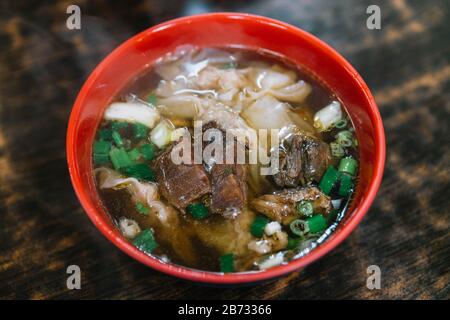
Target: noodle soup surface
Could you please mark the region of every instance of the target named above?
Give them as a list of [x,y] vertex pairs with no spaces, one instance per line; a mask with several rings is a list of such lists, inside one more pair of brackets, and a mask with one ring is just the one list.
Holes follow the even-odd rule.
[[284,59],[267,53],[232,49],[182,47],[163,57],[142,74],[136,77],[111,101],[97,130],[92,156],[97,187],[103,205],[123,235],[140,250],[163,261],[201,270],[221,272],[239,272],[271,268],[307,254],[326,239],[335,229],[344,215],[355,189],[358,165],[358,143],[353,127],[342,103],[314,77]]

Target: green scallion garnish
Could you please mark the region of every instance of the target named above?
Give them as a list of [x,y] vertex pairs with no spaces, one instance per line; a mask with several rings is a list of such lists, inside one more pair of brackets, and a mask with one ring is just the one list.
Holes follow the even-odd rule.
[[354,176],[355,173],[357,168],[358,163],[357,162],[354,158],[350,157],[346,157],[342,159],[341,159],[338,167],[338,171],[342,173],[347,173],[352,176]]
[[302,238],[293,238],[289,236],[288,239],[287,249],[290,250],[292,250],[298,247],[302,240]]
[[353,135],[350,131],[346,130],[345,130],[338,132],[338,134],[336,136],[336,142],[343,146],[344,147],[349,147],[353,145]]
[[141,153],[144,159],[149,161],[154,159],[156,151],[156,147],[154,144],[150,144],[150,143],[148,144],[143,144],[140,148]]
[[327,225],[327,222],[325,218],[320,214],[319,214],[307,219],[308,229],[309,227],[309,232],[314,233],[320,232],[326,229]]
[[195,219],[199,220],[202,219],[206,218],[209,214],[209,211],[207,207],[202,203],[198,202],[199,203],[193,203],[188,205],[187,208],[188,213]]
[[333,166],[329,166],[322,177],[320,182],[319,185],[320,190],[327,195],[330,194],[331,191],[337,182],[339,178],[339,173]]
[[250,228],[250,231],[253,236],[259,238],[263,236],[264,234],[264,230],[266,226],[270,221],[270,220],[263,216],[257,215]]
[[134,148],[128,152],[128,154],[130,158],[133,162],[135,162],[140,159],[141,155],[141,154],[138,148]]
[[147,137],[149,129],[144,125],[140,123],[135,123],[133,127],[134,137],[138,139],[142,139]]
[[298,236],[302,236],[308,232],[309,230],[306,221],[300,219],[296,219],[291,222],[289,226],[292,233]]
[[340,184],[338,192],[339,196],[344,197],[348,197],[352,193],[354,186],[353,179],[350,175],[343,173],[340,177]]
[[105,164],[109,162],[109,155],[107,154],[98,154],[94,153],[93,155],[94,163],[98,165],[100,165]]
[[109,154],[111,147],[111,143],[107,141],[103,140],[98,140],[100,141],[96,141],[93,145],[93,155],[94,163],[98,165],[100,165],[105,164],[109,162]]
[[342,129],[346,127],[347,125],[347,120],[345,118],[341,118],[343,119],[338,120],[335,124],[334,126],[339,129]]
[[297,203],[296,206],[297,211],[301,216],[308,217],[313,215],[313,206],[311,201],[308,201],[304,200]]
[[118,131],[122,129],[124,129],[128,127],[129,123],[120,121],[114,121],[113,123],[112,121],[111,127],[112,131]]
[[114,142],[117,145],[115,146],[122,147],[124,144],[124,142],[119,132],[117,131],[113,131],[112,134],[112,138]]
[[112,147],[109,153],[109,155],[110,159],[113,164],[113,165],[116,170],[132,165],[132,161],[129,156],[127,152],[122,148],[116,148]]
[[220,257],[220,268],[221,272],[227,273],[234,272],[234,255],[231,253],[227,254],[226,254]]
[[340,158],[344,156],[345,152],[345,150],[339,143],[335,142],[331,142],[330,145],[331,152],[334,157]]
[[100,139],[110,141],[112,138],[112,131],[109,129],[101,129],[98,134],[98,135]]
[[157,104],[157,99],[156,95],[152,94],[150,94],[147,98],[147,102],[154,106],[158,105]]
[[111,143],[107,141],[101,140],[97,141],[93,144],[93,153],[98,154],[108,154],[111,148]]
[[121,167],[121,171],[127,176],[136,178],[140,180],[150,181],[154,182],[156,180],[156,176],[155,173],[152,168],[150,168],[147,164],[143,163],[139,163],[137,164],[131,164],[127,166]]
[[148,207],[143,204],[139,202],[135,205],[136,209],[139,213],[144,215],[148,215],[150,210]]
[[333,210],[328,214],[327,218],[327,222],[328,224],[329,225],[336,221],[338,214],[339,213],[338,210]]
[[153,252],[157,247],[158,245],[155,238],[152,230],[151,229],[148,229],[141,231],[132,242],[135,247],[144,252],[149,254]]

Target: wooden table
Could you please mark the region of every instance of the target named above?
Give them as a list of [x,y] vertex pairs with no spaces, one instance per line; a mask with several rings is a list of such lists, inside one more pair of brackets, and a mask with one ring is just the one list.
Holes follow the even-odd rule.
[[[127,1],[127,5],[98,1],[59,1],[52,5],[38,5],[36,1],[1,1],[0,8],[0,290],[0,297],[34,299],[136,298],[140,299],[209,298],[241,299],[246,298],[307,299],[332,298],[446,299],[450,297],[449,195],[450,191],[450,131],[450,4],[447,0],[427,1],[400,0],[378,2],[381,9],[381,30],[366,29],[366,7],[377,2],[373,0],[313,1],[247,1],[243,4],[231,4],[224,1],[181,1],[175,6],[172,1]],[[132,35],[150,26],[173,17],[205,11],[242,11],[265,15],[297,25],[325,40],[345,56],[359,71],[373,91],[383,117],[387,139],[387,160],[384,178],[378,197],[359,227],[337,249],[304,270],[260,285],[237,288],[205,287],[173,278],[152,270],[136,262],[117,249],[97,231],[82,210],[70,184],[65,155],[65,133],[71,106],[82,83],[93,69],[113,48]],[[82,28],[78,32],[66,29],[66,7],[75,2],[82,8]],[[70,291],[66,287],[66,267],[72,264],[80,265],[82,272],[82,289]],[[378,265],[382,271],[381,290],[369,290],[366,286],[368,265]]]

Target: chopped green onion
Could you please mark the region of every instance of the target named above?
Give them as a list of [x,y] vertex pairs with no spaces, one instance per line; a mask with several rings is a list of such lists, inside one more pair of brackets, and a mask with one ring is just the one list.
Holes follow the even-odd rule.
[[140,150],[144,159],[149,161],[154,159],[156,150],[155,151],[156,147],[154,144],[143,144],[140,148]]
[[108,154],[111,148],[111,143],[107,141],[101,140],[97,141],[96,141],[93,146],[93,153],[98,154]]
[[129,156],[127,152],[122,148],[116,148],[112,147],[109,153],[109,155],[110,159],[113,164],[113,165],[116,170],[132,165],[132,161]]
[[148,127],[140,123],[135,123],[133,127],[134,134],[135,138],[140,139],[146,138],[148,135]]
[[118,147],[122,147],[124,144],[123,140],[119,132],[117,131],[113,131],[112,134],[112,138],[115,143]]
[[338,143],[344,147],[348,147],[352,146],[353,142],[353,135],[350,131],[346,130],[342,130],[344,131],[340,131],[336,136],[336,139],[337,143]]
[[135,162],[135,161],[139,160],[139,159],[141,156],[141,154],[138,148],[133,148],[132,150],[128,152],[128,154],[131,160]]
[[198,219],[198,220],[206,218],[209,214],[209,211],[207,207],[202,203],[198,202],[199,203],[194,203],[190,204],[187,206],[187,210],[191,215],[194,219]]
[[100,165],[105,164],[109,162],[109,155],[107,154],[100,154],[94,153],[93,155],[94,163],[98,165]]
[[297,203],[296,208],[299,214],[303,216],[309,216],[313,215],[313,206],[311,201],[306,201],[304,200]]
[[288,237],[288,241],[287,248],[288,250],[292,250],[298,247],[302,240],[302,238],[296,238]]
[[234,272],[234,255],[231,253],[227,254],[226,254],[220,257],[220,268],[221,272],[227,273]]
[[342,129],[346,127],[347,125],[347,120],[344,118],[340,119],[340,120],[336,122],[334,126],[339,129]]
[[338,143],[336,142],[331,142],[330,145],[332,155],[336,157],[341,158],[343,155],[344,157],[345,152],[344,148]]
[[309,228],[309,231],[312,233],[316,233],[325,230],[327,226],[327,222],[323,215],[319,214],[307,219],[307,223]]
[[136,178],[140,180],[152,181],[152,182],[156,180],[155,172],[148,165],[144,163],[140,163],[138,164],[134,164],[123,167],[121,167],[121,171],[127,176]]
[[263,236],[264,234],[264,230],[266,226],[270,221],[265,217],[260,215],[256,217],[252,224],[250,228],[250,231],[252,235],[259,238]]
[[100,139],[104,140],[108,140],[108,141],[112,139],[112,131],[109,129],[101,129],[98,134]]
[[337,182],[339,178],[339,174],[337,170],[332,166],[329,166],[323,176],[319,184],[319,187],[322,192],[328,195],[331,191]]
[[353,190],[354,185],[352,179],[352,178],[350,175],[343,173],[340,178],[340,184],[338,192],[339,196],[346,197],[348,197],[351,193]]
[[307,223],[306,222],[306,221],[300,219],[296,219],[290,223],[290,228],[293,234],[297,235],[298,236],[302,236],[309,231],[309,228]]
[[127,128],[129,124],[126,122],[118,121],[114,121],[113,123],[112,121],[111,128],[113,131],[117,131],[121,129]]
[[155,128],[153,128],[150,134],[151,142],[157,146],[158,148],[162,148],[166,145],[171,142],[171,135],[174,129],[173,125],[170,122],[162,120]]
[[338,215],[338,210],[333,210],[328,214],[327,218],[327,222],[328,224],[332,224],[336,219]]
[[347,130],[341,130],[343,131],[339,131],[336,136],[336,139],[339,140],[339,138],[343,138],[352,139],[353,137],[353,133],[351,131]]
[[158,105],[157,104],[157,99],[156,95],[152,94],[150,94],[147,98],[147,102],[154,106]]
[[144,252],[149,254],[156,249],[158,245],[156,241],[152,230],[151,229],[147,229],[140,232],[133,241],[132,244],[140,250]]
[[317,112],[314,116],[314,127],[318,129],[320,132],[328,130],[336,123],[342,118],[342,112],[340,103],[337,101],[333,101]]
[[346,157],[346,158],[341,159],[338,167],[338,171],[342,173],[347,173],[351,175],[352,177],[355,174],[357,166],[358,165],[356,160],[354,158],[350,157]]
[[139,202],[137,203],[136,204],[136,209],[140,214],[147,215],[149,214],[150,209],[146,206]]
[[353,145],[353,141],[351,139],[347,139],[343,138],[344,139],[340,139],[339,143],[344,147],[351,147]]

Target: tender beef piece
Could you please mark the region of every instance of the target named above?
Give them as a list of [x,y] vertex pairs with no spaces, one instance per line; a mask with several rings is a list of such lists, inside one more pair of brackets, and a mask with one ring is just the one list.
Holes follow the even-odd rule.
[[212,188],[211,208],[213,212],[219,213],[226,217],[233,217],[238,214],[244,207],[246,203],[246,198],[245,169],[243,165],[216,164],[211,169],[210,173]]
[[324,194],[316,187],[298,187],[300,188],[287,189],[270,194],[264,195],[253,200],[251,204],[257,211],[265,215],[271,219],[286,225],[299,217],[295,207],[296,203],[303,200],[313,201],[312,202],[315,213],[320,213],[326,216],[330,213],[333,207],[330,198]]
[[273,176],[274,181],[278,186],[285,187],[293,187],[298,186],[300,177],[302,176],[302,151],[303,139],[301,136],[293,135],[285,140],[280,148],[279,153],[279,169],[278,173]]
[[320,140],[315,138],[308,137],[304,139],[302,148],[303,162],[302,168],[303,170],[303,177],[306,182],[313,181],[319,182],[326,169],[331,161],[331,153],[330,148],[328,144]]
[[161,193],[168,201],[171,204],[183,211],[190,203],[211,192],[211,186],[206,172],[202,164],[174,164],[170,155],[173,147],[169,147],[155,162],[155,168],[157,179]]
[[281,187],[295,187],[299,185],[304,185],[312,181],[319,182],[323,174],[331,161],[331,153],[328,144],[314,137],[299,133],[291,135],[283,141],[279,151],[279,171],[273,177],[275,184]]
[[[236,164],[236,146],[234,149],[234,163],[232,164],[220,163],[212,164],[209,173],[209,175],[212,187],[211,208],[213,212],[218,213],[226,217],[234,217],[239,214],[246,204],[247,189],[246,184],[246,168],[244,164]],[[224,141],[223,160],[225,163],[226,159],[225,132],[214,122],[210,122],[203,127],[204,132],[208,129],[217,129],[221,131]],[[205,142],[204,147],[209,143]]]

